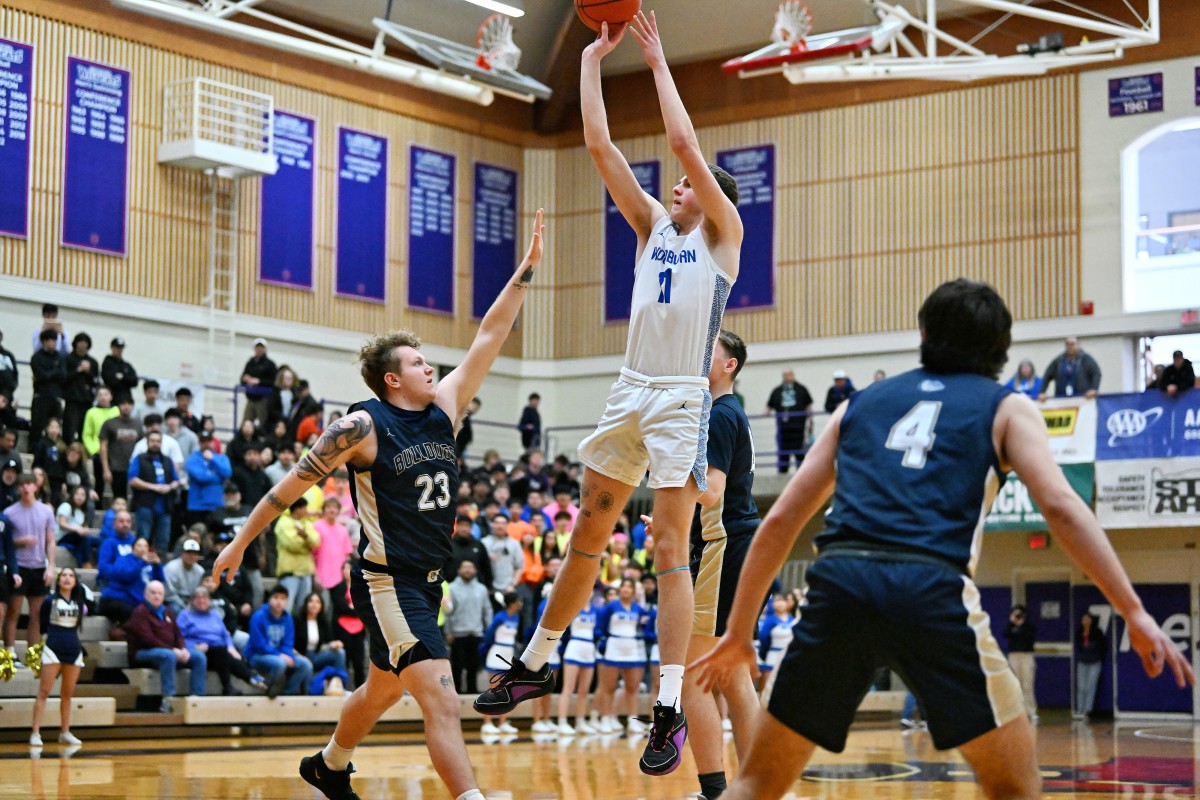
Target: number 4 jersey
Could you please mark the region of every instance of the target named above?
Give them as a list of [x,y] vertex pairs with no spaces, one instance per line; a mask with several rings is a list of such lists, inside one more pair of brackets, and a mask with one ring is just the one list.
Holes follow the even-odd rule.
[[913,551],[949,561],[972,574],[979,552],[984,521],[1002,477],[991,433],[999,402],[1011,392],[986,377],[969,374],[938,374],[918,369],[872,385],[852,395],[839,429],[836,485],[833,503],[826,520],[826,531],[815,540],[818,549],[837,543]]
[[375,398],[352,405],[349,411],[365,410],[373,420],[377,442],[377,456],[370,470],[351,469],[351,493],[363,528],[358,554],[381,570],[431,573],[442,568],[451,554],[450,537],[454,527],[455,507],[454,503],[459,481],[452,422],[438,406],[431,404],[421,411],[406,411]]

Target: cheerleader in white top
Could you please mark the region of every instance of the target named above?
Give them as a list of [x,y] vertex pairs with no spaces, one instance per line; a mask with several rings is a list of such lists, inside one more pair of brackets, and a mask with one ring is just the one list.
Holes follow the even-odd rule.
[[[601,608],[597,618],[597,638],[599,654],[599,683],[595,700],[601,715],[599,733],[616,733],[622,730],[615,707],[615,697],[619,678],[624,680],[624,711],[631,718],[636,717],[636,702],[638,691],[647,663],[645,628],[649,621],[649,611],[635,602],[637,583],[631,578],[623,578],[618,589],[618,598]],[[637,729],[631,729],[629,733],[639,733]]]
[[772,611],[764,616],[759,628],[759,645],[760,669],[765,676],[762,697],[764,702],[769,698],[774,682],[775,672],[793,638],[793,630],[798,618],[792,615],[788,597],[779,593],[773,597]]
[[[559,700],[557,732],[563,736],[573,736],[577,733],[587,735],[599,732],[586,719],[588,700],[592,678],[596,665],[595,631],[599,609],[602,605],[600,596],[594,594],[589,607],[580,612],[564,634],[565,645],[562,655],[563,682]],[[575,727],[571,726],[567,719],[572,694],[575,695]]]
[[[505,609],[494,615],[479,648],[485,659],[484,667],[491,676],[502,674],[509,669],[514,659],[520,627],[520,616],[522,601],[516,592],[511,591],[504,594]],[[509,735],[518,733],[518,729],[509,722],[507,714],[495,717],[487,716],[479,732],[483,735]]]
[[[532,702],[532,711],[533,723],[531,729],[533,733],[552,734],[559,732],[559,726],[550,720],[551,702],[551,696],[547,694],[536,698]],[[558,675],[562,668],[562,649],[560,645],[551,655],[548,664],[556,680]],[[547,565],[547,577],[549,581],[542,588],[541,597],[547,598],[553,585],[553,578],[557,573],[556,558]],[[526,638],[532,635],[547,605],[547,599],[542,599],[538,606],[536,620],[527,630]],[[566,696],[566,689],[561,690]]]
[[82,742],[70,732],[70,719],[73,694],[84,662],[79,633],[81,622],[89,607],[90,593],[79,581],[75,570],[68,567],[59,571],[54,591],[40,607],[42,630],[46,632],[41,657],[40,685],[32,716],[30,743],[31,747],[41,747],[43,743],[40,733],[41,722],[47,700],[58,676],[62,675],[59,743],[76,747]]

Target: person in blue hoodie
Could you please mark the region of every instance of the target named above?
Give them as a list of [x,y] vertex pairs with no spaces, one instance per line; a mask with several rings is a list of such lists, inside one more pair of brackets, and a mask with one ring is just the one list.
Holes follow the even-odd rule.
[[266,677],[269,683],[267,694],[272,699],[282,692],[291,695],[302,694],[310,681],[313,669],[312,664],[306,657],[295,650],[295,631],[293,618],[287,613],[289,594],[285,586],[277,585],[271,590],[267,604],[261,607],[251,616],[249,638],[245,650],[245,657],[253,669]]
[[191,454],[185,462],[185,469],[189,479],[189,487],[186,504],[185,525],[189,526],[197,522],[203,522],[214,512],[224,507],[224,484],[231,478],[232,470],[228,456],[214,452],[213,437],[212,432],[201,432],[198,437],[199,449]]
[[112,571],[118,559],[132,553],[135,540],[132,530],[132,515],[127,511],[119,511],[113,518],[113,532],[111,536],[102,540],[97,561],[98,572],[97,576],[98,584],[101,588],[105,587],[111,579]]
[[156,552],[150,547],[147,538],[137,538],[129,555],[119,556],[108,571],[109,582],[102,592],[99,607],[100,613],[116,625],[123,625],[128,621],[136,607],[142,602],[146,586],[152,581],[162,582],[164,578],[161,562]]

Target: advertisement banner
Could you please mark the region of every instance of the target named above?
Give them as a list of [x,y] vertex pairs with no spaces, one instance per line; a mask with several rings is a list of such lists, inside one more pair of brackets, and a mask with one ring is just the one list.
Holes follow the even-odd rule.
[[410,149],[408,259],[408,306],[415,309],[453,314],[454,310],[454,241],[456,156],[412,145]]
[[1096,463],[1096,479],[1097,491],[1096,512],[1098,520],[1106,528],[1178,527],[1200,525],[1200,458],[1174,458],[1170,459],[1143,459],[1124,461],[1102,461]]
[[1200,391],[1188,391],[1176,397],[1170,397],[1159,391],[1149,391],[1144,393],[1104,396],[1097,399],[1096,460],[1159,459],[1185,457],[1200,457]]
[[518,175],[515,171],[477,161],[475,165],[474,208],[472,316],[481,320],[513,274],[518,256],[516,239]]
[[1041,411],[1045,421],[1051,449],[1058,464],[1090,464],[1096,460],[1096,440],[1095,435],[1097,412],[1095,400],[1076,398],[1056,398],[1041,403]]
[[[605,195],[604,236],[604,323],[629,321],[633,288],[637,240],[637,236],[620,212],[611,195],[606,191]],[[642,190],[653,197],[661,198],[661,162],[655,160],[630,164],[631,169]]]
[[0,235],[26,238],[29,232],[31,102],[34,50],[32,45],[0,38],[0,186],[4,187],[0,194]]
[[335,290],[337,295],[350,298],[383,302],[386,296],[387,238],[388,139],[383,136],[339,126],[337,133],[337,233],[335,263]]
[[259,282],[305,289],[313,287],[315,171],[316,123],[313,119],[275,109],[273,150],[279,165],[276,174],[262,177]]
[[743,223],[744,232],[738,276],[727,303],[727,311],[769,307],[774,305],[775,155],[774,144],[733,150],[717,151],[716,164],[737,179],[739,194],[738,211]]
[[[1025,485],[1014,472],[1009,472],[1006,483],[1000,487],[985,523],[985,531],[1013,530],[1044,531],[1048,529],[1044,518]],[[1062,469],[1073,489],[1090,506],[1093,499],[1094,489],[1093,464],[1063,464]]]

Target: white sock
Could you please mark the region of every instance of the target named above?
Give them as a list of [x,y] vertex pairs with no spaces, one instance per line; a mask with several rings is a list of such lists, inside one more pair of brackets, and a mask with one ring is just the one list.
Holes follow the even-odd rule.
[[557,647],[564,631],[553,631],[538,625],[532,638],[520,659],[526,668],[532,671],[538,671],[547,663],[551,655]]
[[337,771],[345,771],[348,767],[354,752],[355,748],[344,748],[339,745],[334,737],[332,737],[322,752],[322,757],[327,767],[332,770]]
[[681,709],[680,700],[682,692],[684,669],[684,665],[676,665],[660,664],[660,687],[657,702],[665,706],[672,705],[677,711]]
[[477,789],[471,789],[458,796],[455,800],[486,800],[483,794]]

